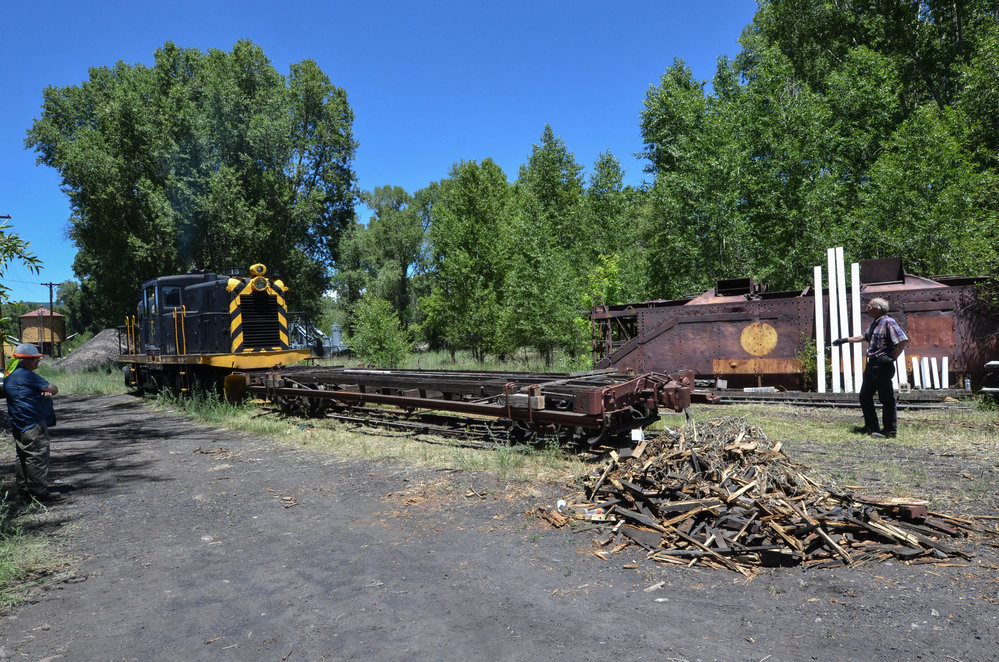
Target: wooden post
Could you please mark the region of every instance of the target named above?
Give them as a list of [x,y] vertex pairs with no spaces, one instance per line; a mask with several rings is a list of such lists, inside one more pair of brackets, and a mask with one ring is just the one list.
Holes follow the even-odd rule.
[[[829,339],[831,343],[840,337],[839,332],[838,298],[837,297],[835,248],[827,248],[829,307]],[[840,353],[840,347],[832,344],[830,348],[831,364],[831,385],[833,394],[842,392]]]
[[817,369],[816,380],[816,389],[818,393],[826,393],[825,356],[825,340],[823,314],[824,303],[823,299],[822,272],[821,266],[815,266],[813,270],[814,280],[814,295],[816,354]]

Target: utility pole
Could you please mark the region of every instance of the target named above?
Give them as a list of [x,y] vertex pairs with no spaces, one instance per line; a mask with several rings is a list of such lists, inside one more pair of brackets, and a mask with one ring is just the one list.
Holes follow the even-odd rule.
[[[0,325],[0,372],[5,372],[6,368],[6,358],[4,354],[4,349],[6,341],[6,336],[2,329],[2,325]],[[11,220],[11,215],[0,215],[0,219],[5,220]],[[0,318],[2,318],[2,298],[0,298]]]
[[[53,298],[53,288],[56,284],[49,282],[51,283],[42,283],[43,286],[48,286],[50,295],[49,300],[49,329],[50,343],[51,345],[49,354],[50,358],[54,358],[55,350],[53,309],[54,305]],[[42,342],[44,349],[44,339]]]

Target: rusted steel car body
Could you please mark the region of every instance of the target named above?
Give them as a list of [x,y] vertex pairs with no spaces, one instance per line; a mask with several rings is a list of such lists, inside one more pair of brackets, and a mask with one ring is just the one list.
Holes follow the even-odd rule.
[[[724,380],[730,387],[763,386],[808,387],[806,374],[814,371],[815,311],[814,290],[810,287],[798,292],[770,292],[751,278],[719,281],[716,287],[692,299],[656,301],[597,307],[590,313],[594,331],[594,367],[645,372],[691,369],[697,377]],[[861,261],[861,311],[874,296],[888,300],[890,312],[910,337],[909,356],[948,358],[951,375],[981,379],[986,361],[999,354],[999,332],[994,315],[990,317],[975,291],[983,279],[956,277],[925,278],[905,273],[899,258]],[[823,291],[824,320],[828,320],[828,290]],[[862,318],[862,330],[869,324],[871,318]]]

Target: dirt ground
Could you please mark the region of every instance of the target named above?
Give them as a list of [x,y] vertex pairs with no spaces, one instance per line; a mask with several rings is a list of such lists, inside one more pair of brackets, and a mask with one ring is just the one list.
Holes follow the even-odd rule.
[[[893,562],[830,570],[772,569],[749,581],[732,572],[664,566],[621,553],[604,562],[591,554],[593,533],[553,529],[527,511],[565,495],[568,486],[505,485],[481,474],[360,461],[200,427],[175,415],[156,413],[134,396],[59,397],[59,426],[53,430],[53,478],[61,481],[62,502],[27,519],[51,535],[69,570],[39,588],[27,603],[0,617],[0,660],[597,660],[616,659],[674,661],[894,660],[995,661],[999,640],[999,550],[983,542],[961,543],[973,560],[943,565],[908,566]],[[10,487],[10,447],[4,450],[4,482]]]

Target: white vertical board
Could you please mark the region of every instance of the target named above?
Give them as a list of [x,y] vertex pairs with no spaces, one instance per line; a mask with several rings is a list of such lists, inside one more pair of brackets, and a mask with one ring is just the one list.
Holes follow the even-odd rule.
[[825,354],[825,338],[823,316],[824,303],[823,298],[822,271],[821,266],[814,266],[814,309],[816,352],[816,388],[818,393],[826,393]]
[[921,378],[924,389],[931,389],[931,381],[929,363],[928,357],[923,357],[921,357],[920,365],[921,371]]
[[896,374],[899,384],[903,388],[908,386],[908,377],[907,373],[905,351],[903,350],[896,359]]
[[[835,249],[830,247],[827,251],[828,273],[829,329],[829,338],[831,343],[839,338],[838,309],[838,304],[836,280],[836,268]],[[840,348],[831,344],[830,354],[831,360],[831,389],[833,393],[842,393],[841,379]]]
[[941,360],[941,387],[944,389],[950,389],[949,374],[949,357],[944,356]]
[[[860,287],[860,263],[851,263],[851,300],[852,336],[858,336],[862,334]],[[862,343],[852,343],[853,353],[853,365],[854,385],[858,393],[862,384],[863,364],[863,348]]]
[[913,387],[917,389],[922,388],[922,384],[920,366],[919,357],[916,355],[912,355],[911,359],[913,382]]
[[[835,257],[837,269],[837,288],[839,312],[840,337],[846,338],[850,335],[849,331],[844,256],[843,247],[835,247]],[[843,368],[843,390],[847,393],[854,392],[851,355],[848,347],[842,354]]]
[[940,383],[940,378],[938,369],[937,358],[932,356],[930,359],[930,367],[933,386],[934,389],[938,389],[941,388]]

